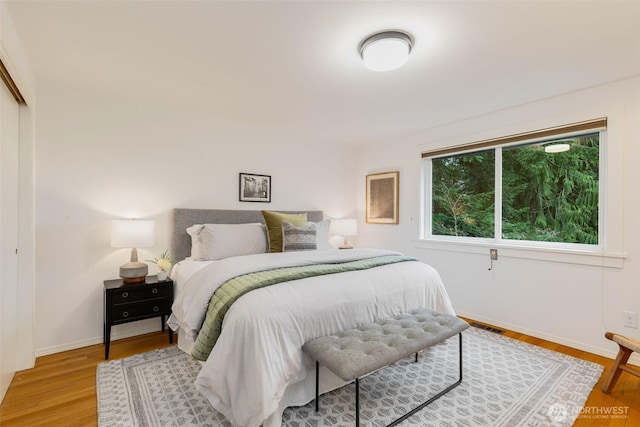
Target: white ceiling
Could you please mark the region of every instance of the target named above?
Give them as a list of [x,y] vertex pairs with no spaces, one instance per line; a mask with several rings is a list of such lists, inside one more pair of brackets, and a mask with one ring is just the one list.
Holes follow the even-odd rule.
[[[434,2],[294,1],[286,2],[264,1],[19,1],[7,1],[7,6],[34,72],[38,86],[53,84],[81,86],[128,96],[201,112],[233,122],[270,127],[301,141],[360,145],[389,140],[440,124],[640,74],[640,1],[444,1]],[[364,69],[357,48],[363,37],[387,28],[408,31],[416,40],[410,59],[404,67],[384,74]]]

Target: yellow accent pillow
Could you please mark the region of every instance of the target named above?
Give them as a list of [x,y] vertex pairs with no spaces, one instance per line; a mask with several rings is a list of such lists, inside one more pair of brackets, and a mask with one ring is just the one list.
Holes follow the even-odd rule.
[[306,224],[307,220],[307,213],[291,214],[268,211],[261,211],[267,228],[267,233],[269,245],[269,252],[271,253],[282,252],[283,246],[282,221],[286,221],[295,226],[302,226]]

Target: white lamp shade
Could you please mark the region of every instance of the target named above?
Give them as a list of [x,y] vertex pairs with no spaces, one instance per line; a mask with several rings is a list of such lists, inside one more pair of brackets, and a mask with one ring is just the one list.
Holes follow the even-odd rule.
[[153,247],[155,244],[155,222],[151,220],[112,220],[111,233],[111,247],[126,248],[136,248]]
[[357,219],[332,219],[330,227],[330,234],[337,235],[345,237],[350,236],[357,236]]

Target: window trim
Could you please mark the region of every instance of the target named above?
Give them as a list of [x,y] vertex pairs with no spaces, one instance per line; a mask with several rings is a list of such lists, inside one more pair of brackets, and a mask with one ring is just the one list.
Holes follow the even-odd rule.
[[570,124],[558,126],[501,137],[484,140],[443,148],[426,151],[421,154],[421,158],[434,158],[448,156],[452,154],[458,154],[509,145],[517,145],[521,143],[530,142],[564,136],[569,136],[582,133],[586,133],[590,131],[602,131],[607,129],[607,116]]

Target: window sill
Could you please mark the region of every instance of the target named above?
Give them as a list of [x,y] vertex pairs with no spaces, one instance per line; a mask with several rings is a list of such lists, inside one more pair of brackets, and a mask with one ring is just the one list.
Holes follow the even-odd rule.
[[498,249],[498,258],[516,258],[561,263],[597,266],[620,269],[624,267],[624,261],[627,257],[627,253],[593,251],[568,250],[553,248],[518,246],[485,242],[472,242],[450,241],[431,239],[413,240],[414,247],[421,249],[436,250],[441,251],[474,254],[489,256],[489,249]]

